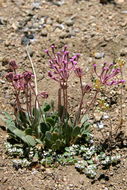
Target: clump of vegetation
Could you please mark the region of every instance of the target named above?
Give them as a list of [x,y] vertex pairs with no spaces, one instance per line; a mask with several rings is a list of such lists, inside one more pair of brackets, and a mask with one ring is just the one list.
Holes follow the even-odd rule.
[[[71,57],[66,45],[60,52],[56,52],[56,48],[53,44],[51,47],[51,51],[45,49],[45,53],[49,56],[49,69],[48,76],[59,84],[58,95],[57,110],[54,109],[54,102],[48,103],[41,103],[40,98],[47,99],[48,97],[48,93],[44,91],[38,93],[36,78],[37,78],[34,66],[32,63],[33,73],[29,71],[25,71],[21,73],[18,72],[18,66],[15,61],[8,62],[11,72],[7,73],[6,78],[9,83],[14,95],[14,118],[4,111],[1,117],[5,121],[7,130],[9,136],[7,140],[6,147],[8,154],[19,159],[14,160],[13,164],[16,169],[24,167],[30,167],[33,162],[45,165],[54,166],[58,164],[75,164],[76,169],[82,173],[86,174],[88,177],[93,178],[96,176],[96,171],[99,165],[106,167],[114,163],[116,164],[120,160],[120,156],[104,154],[106,152],[99,151],[98,147],[94,145],[94,138],[92,134],[91,127],[88,116],[90,110],[94,108],[94,105],[97,101],[98,94],[104,93],[104,89],[108,86],[123,84],[125,80],[116,78],[119,74],[123,74],[119,65],[103,63],[100,74],[97,71],[97,64],[92,65],[95,75],[92,82],[91,80],[89,84],[83,84],[83,80],[84,74],[83,69],[78,66],[78,60],[81,54],[76,54]],[[77,112],[73,118],[71,113],[69,113],[68,85],[70,76],[72,72],[78,77],[80,86],[81,96]],[[82,110],[84,103],[85,94],[89,94],[92,92],[93,96],[91,102],[85,105],[85,114],[82,116]],[[83,159],[79,161],[79,157]]]

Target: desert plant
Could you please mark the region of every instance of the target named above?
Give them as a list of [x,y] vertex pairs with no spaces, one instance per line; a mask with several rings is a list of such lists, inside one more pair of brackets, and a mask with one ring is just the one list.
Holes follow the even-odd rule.
[[[40,144],[43,149],[51,149],[57,151],[61,151],[67,146],[74,144],[79,141],[88,141],[90,137],[90,125],[86,116],[84,116],[79,122],[80,114],[75,120],[69,116],[67,109],[68,105],[68,97],[67,92],[68,84],[68,79],[72,71],[75,71],[76,74],[80,79],[82,95],[82,99],[84,97],[85,93],[90,91],[90,86],[83,87],[81,80],[80,74],[81,69],[78,67],[76,67],[79,54],[77,54],[71,58],[69,58],[69,53],[65,45],[64,50],[59,53],[55,54],[55,46],[51,46],[52,49],[53,59],[50,55],[48,51],[46,51],[50,58],[50,68],[54,70],[54,72],[49,72],[48,75],[55,80],[59,82],[60,86],[58,96],[58,111],[54,111],[51,105],[47,103],[43,105],[40,104],[39,97],[45,98],[49,97],[48,96],[47,92],[42,92],[37,94],[37,85],[33,82],[34,76],[32,72],[26,71],[22,73],[18,73],[18,66],[15,61],[9,62],[9,68],[12,70],[6,76],[7,81],[11,84],[11,87],[14,93],[15,99],[14,106],[14,110],[15,120],[7,113],[3,113],[4,117],[4,121],[6,122],[6,126],[11,137],[15,142],[24,143],[25,146],[29,146],[34,147]],[[61,103],[61,90],[63,93],[63,106]],[[78,112],[80,112],[81,106],[83,103],[81,99],[81,101]],[[24,105],[22,99],[24,99]]]

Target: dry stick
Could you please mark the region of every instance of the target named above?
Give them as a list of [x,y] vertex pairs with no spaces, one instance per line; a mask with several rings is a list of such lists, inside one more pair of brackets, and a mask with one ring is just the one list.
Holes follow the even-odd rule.
[[[28,44],[26,49],[27,55],[30,61],[34,75],[35,91],[36,97],[38,93],[37,82],[37,78],[35,70],[35,67],[30,55],[28,49]],[[38,102],[36,102],[37,109],[39,107],[38,104]]]

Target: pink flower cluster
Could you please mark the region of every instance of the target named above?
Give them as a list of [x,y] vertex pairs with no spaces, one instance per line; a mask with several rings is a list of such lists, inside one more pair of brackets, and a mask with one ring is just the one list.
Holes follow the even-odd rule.
[[[25,91],[28,87],[32,88],[32,90],[34,89],[33,80],[34,76],[32,72],[28,71],[26,71],[22,73],[21,74],[17,73],[17,70],[18,66],[15,61],[10,61],[9,64],[9,68],[13,71],[15,72],[8,72],[10,73],[6,74],[6,78],[8,82],[11,82],[13,87],[14,87],[15,90],[19,91],[23,90],[21,91]],[[48,93],[46,92],[42,92],[40,93],[36,96],[46,98],[48,97]]]
[[102,84],[105,85],[109,86],[113,85],[117,85],[121,83],[123,83],[126,81],[124,80],[117,80],[113,78],[116,77],[119,73],[120,75],[121,71],[120,68],[115,68],[115,66],[112,62],[112,64],[104,63],[102,67],[101,72],[99,75],[97,72],[97,66],[98,65],[94,64],[94,71],[97,76]]
[[6,76],[7,81],[12,83],[12,84],[15,89],[21,91],[19,90],[23,90],[23,92],[26,88],[29,82],[32,82],[32,78],[35,76],[31,73],[32,72],[26,71],[25,72],[21,74],[12,72],[9,72]]
[[73,71],[74,70],[76,65],[77,65],[78,57],[79,59],[80,54],[77,53],[75,56],[70,57],[69,52],[68,50],[67,52],[67,46],[64,46],[63,50],[62,50],[59,52],[55,53],[55,50],[56,48],[53,44],[51,47],[52,53],[49,52],[49,50],[45,50],[45,51],[49,57],[49,66],[52,71],[50,71],[48,72],[48,76],[54,80],[60,82],[60,83],[62,82],[66,82],[68,79],[70,75],[71,71]]

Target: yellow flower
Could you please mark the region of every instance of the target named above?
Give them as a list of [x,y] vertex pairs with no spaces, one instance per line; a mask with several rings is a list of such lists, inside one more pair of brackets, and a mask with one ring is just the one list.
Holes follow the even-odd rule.
[[119,58],[115,60],[116,66],[123,67],[125,64],[125,60],[120,58]]
[[94,83],[94,87],[97,89],[100,89],[102,86],[101,81],[99,79],[95,79]]

